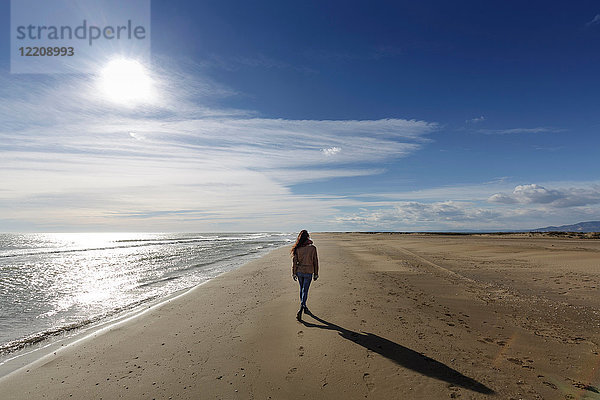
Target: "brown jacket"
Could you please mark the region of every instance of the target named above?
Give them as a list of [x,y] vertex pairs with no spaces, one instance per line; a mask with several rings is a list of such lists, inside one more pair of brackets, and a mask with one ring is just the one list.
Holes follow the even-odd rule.
[[309,273],[318,275],[319,266],[318,263],[317,250],[315,246],[310,243],[310,244],[297,248],[295,254],[293,255],[292,268],[292,275],[295,275],[297,273]]

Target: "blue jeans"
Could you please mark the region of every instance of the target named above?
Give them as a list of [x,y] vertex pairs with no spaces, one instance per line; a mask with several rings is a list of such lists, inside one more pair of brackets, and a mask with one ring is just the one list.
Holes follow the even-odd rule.
[[308,295],[309,287],[311,283],[312,279],[312,274],[310,273],[297,273],[298,280],[300,287],[300,297],[301,307],[305,307]]

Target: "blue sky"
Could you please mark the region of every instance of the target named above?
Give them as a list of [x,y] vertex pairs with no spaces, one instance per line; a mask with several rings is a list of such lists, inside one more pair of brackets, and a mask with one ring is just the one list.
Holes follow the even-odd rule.
[[490,230],[524,229],[600,219],[599,114],[600,8],[597,2],[475,2],[419,1],[403,2],[152,1],[152,63],[145,66],[153,80],[155,97],[142,105],[126,106],[101,98],[96,75],[10,75],[10,38],[9,1],[3,0],[0,4],[0,231],[180,231],[337,230]]

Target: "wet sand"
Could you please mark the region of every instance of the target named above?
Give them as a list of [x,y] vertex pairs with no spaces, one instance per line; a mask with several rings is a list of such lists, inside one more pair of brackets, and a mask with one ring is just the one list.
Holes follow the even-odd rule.
[[0,380],[0,392],[5,399],[301,399],[442,399],[446,398],[551,399],[600,399],[600,240],[526,235],[314,234],[321,264],[320,279],[311,286],[308,305],[313,315],[305,315],[302,323],[295,320],[297,308],[297,283],[290,278],[289,249],[281,248],[134,319],[50,355]]

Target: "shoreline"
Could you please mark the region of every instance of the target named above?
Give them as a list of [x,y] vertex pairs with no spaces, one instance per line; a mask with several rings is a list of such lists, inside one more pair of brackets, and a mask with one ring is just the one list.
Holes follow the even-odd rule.
[[[31,348],[25,347],[7,355],[13,357],[8,357],[0,363],[0,380],[3,378],[47,357],[82,341],[87,340],[96,335],[140,316],[153,309],[161,306],[186,294],[194,289],[203,285],[210,281],[210,280],[189,288],[180,290],[165,297],[160,299],[155,299],[112,317],[105,320],[94,322],[74,329],[70,331],[66,331],[64,335],[57,335],[54,337],[50,337],[32,345]],[[230,272],[226,270],[223,274]],[[20,358],[24,361],[19,362]]]
[[322,267],[319,280],[311,285],[308,305],[312,312],[300,323],[295,320],[297,305],[297,283],[290,280],[289,254],[283,246],[237,269],[221,275],[167,303],[53,354],[0,380],[0,391],[10,398],[145,398],[298,399],[307,396],[326,399],[404,398],[561,398],[598,399],[600,334],[596,320],[600,306],[596,295],[600,282],[600,272],[594,267],[600,253],[600,242],[587,240],[503,238],[372,234],[313,234]]
[[254,255],[232,269],[227,270],[196,285],[187,288],[181,289],[162,297],[148,300],[129,309],[122,310],[93,322],[86,323],[79,326],[48,337],[32,344],[6,354],[0,358],[0,379],[18,371],[37,361],[72,345],[120,324],[142,315],[151,310],[182,296],[220,276],[239,269],[249,262],[260,258],[271,252],[289,244],[284,244],[273,248],[266,248],[258,257]]

